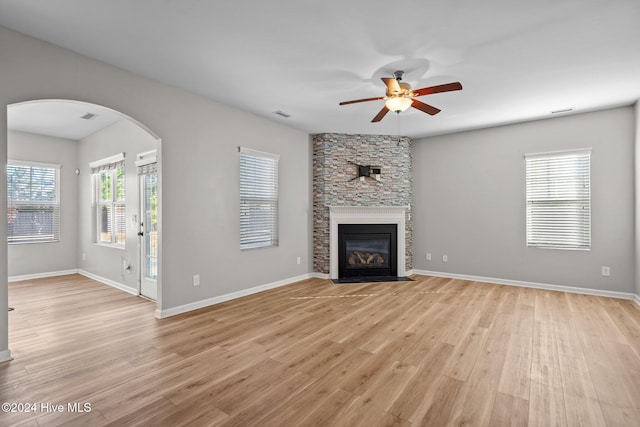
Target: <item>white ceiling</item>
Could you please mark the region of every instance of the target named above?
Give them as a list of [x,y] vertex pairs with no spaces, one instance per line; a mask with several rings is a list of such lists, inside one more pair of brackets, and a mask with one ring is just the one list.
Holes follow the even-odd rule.
[[[407,135],[419,137],[549,117],[552,111],[574,108],[569,114],[630,104],[640,99],[640,0],[540,0],[536,1],[490,0],[462,0],[448,1],[416,0],[383,1],[375,0],[237,0],[228,2],[197,0],[0,0],[0,24],[83,54],[310,133],[328,132]],[[443,110],[433,117],[412,109],[395,117],[391,113],[379,123],[369,122],[383,106],[383,100],[338,107],[340,101],[384,95],[385,88],[379,77],[390,76],[395,69],[406,70],[405,80],[417,88],[460,80],[464,90],[420,97],[425,102]],[[288,120],[272,113],[277,109],[292,115]]]
[[[92,104],[80,102],[59,100],[26,102],[10,105],[7,109],[8,128],[12,130],[39,134],[75,140],[80,140],[123,119],[120,114],[112,110]],[[94,115],[90,120],[82,119],[88,113]]]

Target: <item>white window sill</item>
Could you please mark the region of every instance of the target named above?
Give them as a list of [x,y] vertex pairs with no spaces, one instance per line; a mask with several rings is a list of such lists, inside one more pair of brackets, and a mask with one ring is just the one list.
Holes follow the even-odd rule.
[[15,245],[23,245],[28,244],[26,245],[37,244],[41,244],[56,243],[60,243],[60,240],[46,240],[41,241],[25,241],[19,242],[21,241],[15,242],[8,242],[6,243],[10,246]]
[[97,246],[112,248],[115,249],[125,250],[127,248],[123,245],[112,244],[104,243],[97,242],[93,244]]

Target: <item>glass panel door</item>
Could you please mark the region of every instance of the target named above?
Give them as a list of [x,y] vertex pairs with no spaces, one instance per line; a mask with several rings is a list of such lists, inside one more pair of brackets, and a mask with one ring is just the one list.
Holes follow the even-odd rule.
[[143,175],[140,177],[141,191],[141,211],[143,215],[141,227],[141,259],[142,263],[141,274],[141,294],[155,300],[157,296],[158,255],[158,209],[157,186],[157,173]]

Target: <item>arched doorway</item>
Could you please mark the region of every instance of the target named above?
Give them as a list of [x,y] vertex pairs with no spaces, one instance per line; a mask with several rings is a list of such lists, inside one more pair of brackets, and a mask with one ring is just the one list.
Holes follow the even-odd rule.
[[[103,106],[74,100],[45,99],[15,103],[7,107],[8,129],[8,171],[21,176],[28,171],[33,178],[27,184],[25,179],[9,180],[8,222],[13,224],[9,231],[8,274],[10,281],[59,275],[76,272],[127,292],[155,299],[158,307],[161,300],[161,192],[160,137],[131,117]],[[48,200],[42,200],[35,219],[33,206],[20,192],[26,186],[36,186],[49,185]],[[53,171],[42,179],[33,171]],[[58,173],[57,187],[53,182]]]

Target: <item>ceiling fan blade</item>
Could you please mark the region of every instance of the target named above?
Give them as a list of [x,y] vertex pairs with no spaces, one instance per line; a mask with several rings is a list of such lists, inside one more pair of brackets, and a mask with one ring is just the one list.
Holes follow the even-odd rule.
[[380,111],[372,120],[372,122],[378,122],[390,111],[385,105]]
[[419,89],[413,91],[416,96],[420,96],[437,93],[460,90],[463,88],[460,82],[455,82],[446,84],[433,86]]
[[362,102],[378,100],[384,99],[384,97],[376,97],[372,98],[360,99],[355,100],[340,102],[339,105],[345,105]]
[[399,83],[398,82],[395,78],[382,78],[380,79],[384,82],[387,87],[387,96],[400,93],[402,90]]
[[412,99],[412,107],[431,115],[434,115],[440,112],[441,110],[437,108],[422,102],[416,99]]

